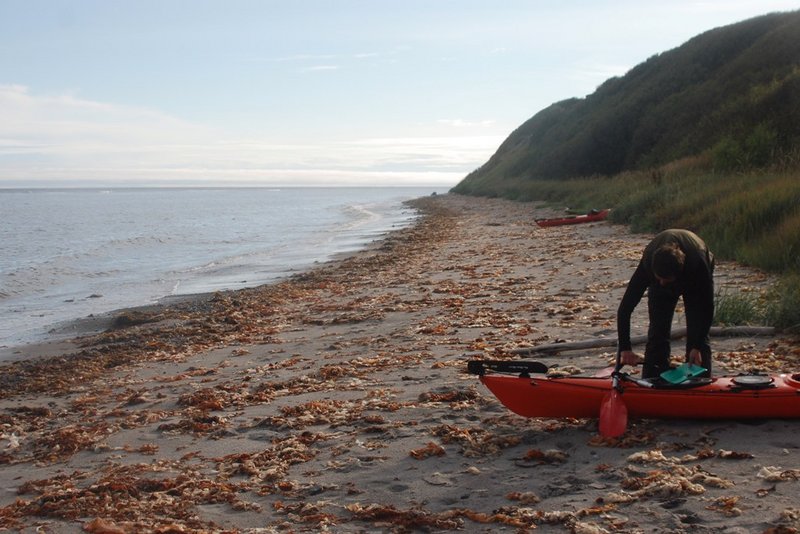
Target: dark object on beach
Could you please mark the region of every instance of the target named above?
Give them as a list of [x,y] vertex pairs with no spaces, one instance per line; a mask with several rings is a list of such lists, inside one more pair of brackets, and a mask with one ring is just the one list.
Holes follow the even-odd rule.
[[[768,375],[755,374],[717,377],[713,378],[691,377],[676,385],[659,378],[645,380],[618,373],[619,393],[627,408],[628,416],[635,417],[703,419],[716,418],[748,419],[753,418],[800,418],[800,373]],[[510,372],[517,376],[504,375],[504,368],[510,362],[472,361],[468,363],[468,372],[479,375],[482,383],[510,410],[524,417],[561,417],[596,418],[600,416],[601,403],[612,390],[612,377],[548,377],[544,375],[531,377],[529,373],[518,373],[517,368]],[[518,367],[532,370],[541,369],[533,362],[514,362]]]
[[596,210],[594,209],[587,213],[588,214],[556,218],[540,219],[536,219],[536,223],[541,227],[548,227],[566,225],[577,224],[591,222],[601,221],[606,219],[611,209]]
[[115,330],[127,328],[138,325],[156,322],[162,319],[161,314],[156,314],[133,311],[128,311],[115,316],[109,327],[109,330]]

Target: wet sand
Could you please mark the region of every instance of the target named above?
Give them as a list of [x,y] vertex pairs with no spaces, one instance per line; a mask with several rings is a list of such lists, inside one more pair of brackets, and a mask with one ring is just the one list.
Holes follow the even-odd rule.
[[[472,532],[796,532],[800,525],[796,421],[632,421],[622,439],[601,439],[596,420],[525,419],[510,413],[465,369],[468,357],[514,359],[513,350],[538,344],[615,335],[615,311],[648,237],[605,222],[541,229],[533,219],[559,213],[531,204],[443,195],[415,201],[425,214],[416,225],[393,233],[367,250],[276,284],[115,314],[102,334],[15,350],[15,361],[2,366],[0,398],[0,527],[27,532],[335,532],[467,531]],[[800,343],[779,337],[712,338],[716,372],[748,370],[791,371],[800,369]],[[569,373],[593,374],[614,360],[610,349],[587,349],[536,358]],[[720,261],[714,277],[720,289],[761,292],[769,281],[762,273]],[[641,304],[633,318],[633,335],[646,330],[646,306]]]

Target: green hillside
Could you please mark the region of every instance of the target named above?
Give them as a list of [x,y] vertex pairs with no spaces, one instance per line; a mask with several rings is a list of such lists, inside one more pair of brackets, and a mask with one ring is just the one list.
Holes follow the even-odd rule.
[[514,196],[527,181],[558,180],[580,177],[612,176],[623,172],[657,168],[675,161],[695,156],[712,155],[716,170],[738,170],[768,165],[793,154],[800,145],[800,11],[766,15],[703,33],[677,48],[651,57],[622,76],[609,79],[587,98],[565,100],[552,105],[533,116],[510,135],[488,162],[470,174],[452,190],[457,193],[486,196]]

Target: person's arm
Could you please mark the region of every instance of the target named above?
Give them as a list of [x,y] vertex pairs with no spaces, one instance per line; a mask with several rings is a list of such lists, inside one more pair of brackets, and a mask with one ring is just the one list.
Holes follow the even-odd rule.
[[645,291],[649,285],[650,281],[643,261],[641,260],[629,282],[624,295],[620,303],[617,314],[618,348],[621,352],[631,352],[630,327],[630,321],[632,313],[640,301]]

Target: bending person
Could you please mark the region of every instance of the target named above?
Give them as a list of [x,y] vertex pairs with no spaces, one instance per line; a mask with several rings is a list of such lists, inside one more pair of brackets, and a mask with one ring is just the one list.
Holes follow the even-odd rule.
[[618,309],[617,323],[620,360],[623,364],[637,364],[641,358],[632,351],[630,336],[630,317],[647,289],[648,295],[649,326],[642,373],[643,378],[656,377],[670,368],[671,329],[674,312],[679,297],[683,296],[687,325],[686,350],[686,361],[708,369],[702,376],[711,376],[711,353],[709,334],[714,312],[714,292],[713,281],[714,257],[702,239],[688,230],[672,229],[660,233],[646,246],[641,259],[629,282]]

